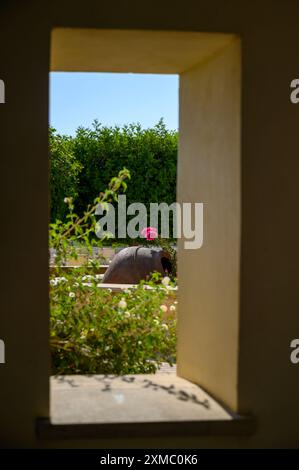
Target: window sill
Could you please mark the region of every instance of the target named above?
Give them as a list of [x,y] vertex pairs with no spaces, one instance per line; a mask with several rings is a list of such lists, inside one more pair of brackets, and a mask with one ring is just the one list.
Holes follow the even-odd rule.
[[51,419],[41,418],[37,420],[37,438],[44,439],[142,437],[204,435],[249,435],[254,432],[255,424],[252,418],[233,414],[220,405],[200,387],[171,373],[158,373],[154,375],[110,376],[97,375],[89,376],[80,375],[52,377],[50,381],[51,385]]

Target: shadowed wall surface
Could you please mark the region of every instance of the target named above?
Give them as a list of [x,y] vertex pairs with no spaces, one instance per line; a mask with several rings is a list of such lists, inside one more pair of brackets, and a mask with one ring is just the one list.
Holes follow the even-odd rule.
[[[290,341],[298,335],[299,322],[298,317],[298,189],[299,161],[297,157],[297,141],[299,108],[291,104],[289,98],[289,83],[299,75],[297,56],[299,5],[292,1],[208,1],[198,0],[153,2],[145,6],[136,1],[107,3],[91,0],[85,2],[69,1],[16,1],[3,1],[0,8],[0,47],[1,65],[0,74],[6,85],[6,103],[0,107],[1,203],[2,226],[1,235],[2,257],[0,315],[0,335],[6,346],[6,365],[0,365],[0,441],[2,446],[43,447],[179,447],[294,447],[299,445],[298,368],[290,363]],[[50,363],[48,343],[48,255],[47,248],[48,196],[48,78],[50,67],[50,47],[51,29],[64,28],[120,29],[226,33],[240,35],[242,45],[241,98],[241,224],[239,289],[238,345],[235,400],[238,410],[256,415],[258,425],[257,432],[251,437],[209,437],[142,439],[126,439],[60,442],[41,442],[35,438],[35,418],[49,415],[49,383]],[[223,349],[228,340],[223,330]],[[223,359],[218,346],[219,367]],[[187,309],[182,315],[195,315]]]

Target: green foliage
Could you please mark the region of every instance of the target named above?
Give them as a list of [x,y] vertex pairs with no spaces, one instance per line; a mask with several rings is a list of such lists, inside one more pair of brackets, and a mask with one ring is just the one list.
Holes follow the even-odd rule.
[[[151,284],[152,290],[145,289],[143,282],[137,288],[117,294],[98,287],[97,275],[82,276],[82,271],[76,270],[51,281],[51,333],[50,342],[52,358],[53,374],[93,373],[108,374],[125,374],[154,373],[162,362],[167,362],[171,364],[175,363],[176,343],[175,293],[162,284],[157,284],[157,276]],[[165,314],[166,303],[172,305]]]
[[68,197],[65,203],[69,211],[65,221],[58,220],[50,225],[49,236],[49,246],[56,250],[56,275],[50,281],[50,342],[53,374],[89,373],[118,374],[153,373],[162,362],[175,363],[176,339],[175,293],[169,288],[170,278],[164,278],[160,284],[161,278],[157,273],[153,277],[150,290],[142,283],[135,289],[118,294],[114,294],[106,289],[102,289],[99,284],[100,279],[97,273],[98,264],[86,262],[90,272],[86,276],[86,265],[62,274],[62,265],[69,255],[76,258],[78,241],[90,250],[95,241],[93,237],[96,222],[95,211],[97,205],[117,200],[119,192],[126,190],[126,179],[131,178],[128,170],[124,168],[110,182],[107,189],[95,198],[93,204],[88,205],[82,216],[75,215],[73,199]]
[[104,207],[109,202],[117,202],[118,193],[122,190],[126,190],[127,186],[125,180],[130,178],[130,174],[126,168],[119,171],[118,176],[112,178],[106,190],[102,192],[94,199],[93,204],[88,205],[82,216],[78,216],[74,211],[73,197],[64,198],[64,202],[69,211],[64,222],[56,218],[55,223],[51,223],[49,229],[49,247],[56,251],[55,261],[58,268],[70,257],[77,258],[78,254],[77,246],[79,241],[91,252],[93,244],[101,244],[102,240],[96,240],[95,235],[96,225],[97,221],[95,215],[96,207],[100,204]]
[[[69,196],[73,197],[79,214],[83,213],[87,205],[104,189],[107,182],[124,167],[129,169],[134,184],[129,185],[126,193],[128,205],[133,202],[141,202],[147,205],[151,202],[165,202],[170,204],[176,200],[176,173],[178,132],[167,130],[161,119],[155,127],[143,130],[139,124],[134,124],[122,127],[104,127],[95,120],[91,128],[80,127],[77,131],[75,137],[62,137],[52,132],[50,144],[52,168],[51,179],[51,221],[54,222],[56,217],[62,219],[66,213],[63,204],[64,197]],[[64,167],[60,168],[54,164],[58,159],[60,144]],[[68,189],[72,183],[72,192]]]
[[73,138],[66,136],[62,136],[56,133],[55,129],[50,128],[49,133],[50,159],[50,180],[51,198],[50,202],[51,206],[51,219],[53,222],[57,219],[64,219],[68,210],[67,205],[63,202],[66,196],[74,198],[78,197],[78,191],[79,175],[83,167],[80,162],[76,159],[73,149]]

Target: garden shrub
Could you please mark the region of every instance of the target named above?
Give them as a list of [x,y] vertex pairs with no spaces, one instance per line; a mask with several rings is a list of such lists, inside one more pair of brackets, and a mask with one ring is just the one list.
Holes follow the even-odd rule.
[[96,275],[84,275],[79,269],[72,272],[51,280],[50,297],[50,317],[51,333],[50,342],[52,358],[52,373],[57,374],[125,374],[154,373],[162,362],[175,363],[176,345],[176,333],[175,294],[165,286],[151,282],[152,290],[146,289],[143,282],[136,288],[120,293],[115,293],[98,287],[99,280]]
[[95,241],[93,237],[96,225],[95,210],[97,205],[116,200],[119,193],[126,190],[126,180],[131,178],[127,168],[122,168],[116,177],[112,178],[106,190],[100,193],[93,203],[88,205],[81,217],[74,212],[74,204],[71,197],[66,198],[67,215],[65,221],[57,220],[49,226],[49,247],[56,250],[56,275],[50,279],[50,341],[52,360],[52,373],[57,374],[85,373],[118,374],[153,373],[162,362],[174,363],[176,344],[176,304],[174,291],[169,288],[170,278],[165,278],[161,281],[160,276],[156,273],[150,283],[152,289],[146,288],[143,282],[135,289],[116,294],[99,286],[100,279],[96,273],[99,267],[98,260],[87,260],[84,266],[72,270],[68,273],[63,270],[62,265],[68,256],[76,257],[78,253],[77,246],[79,240],[90,252]]

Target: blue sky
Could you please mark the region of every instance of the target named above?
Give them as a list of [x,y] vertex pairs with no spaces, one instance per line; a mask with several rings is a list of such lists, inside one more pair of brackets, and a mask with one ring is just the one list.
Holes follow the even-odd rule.
[[50,77],[50,125],[57,129],[58,133],[74,135],[76,129],[81,125],[89,127],[94,119],[98,119],[103,125],[121,125],[134,122],[140,122],[143,127],[149,127],[155,125],[162,116],[169,129],[178,129],[178,92],[179,80],[177,75],[129,74],[101,73],[79,73],[51,72]]

